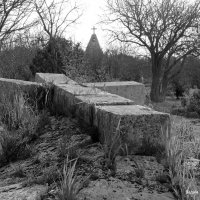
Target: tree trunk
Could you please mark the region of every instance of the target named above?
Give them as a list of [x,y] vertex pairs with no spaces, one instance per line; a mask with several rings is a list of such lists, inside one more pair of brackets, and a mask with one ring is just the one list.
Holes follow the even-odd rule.
[[167,77],[160,77],[159,74],[153,74],[152,79],[151,91],[150,95],[151,101],[156,102],[161,102],[165,101],[166,94],[167,92],[167,88],[168,82]]
[[156,55],[152,55],[152,78],[151,91],[150,95],[151,101],[156,102],[163,102],[165,100],[167,89],[168,81],[167,76],[164,75],[162,67],[162,62],[161,64],[158,60],[158,56],[157,58]]

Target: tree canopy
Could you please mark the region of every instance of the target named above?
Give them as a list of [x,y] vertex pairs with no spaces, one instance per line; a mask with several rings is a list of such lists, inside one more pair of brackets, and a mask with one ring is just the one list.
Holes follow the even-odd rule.
[[108,18],[105,21],[110,28],[108,29],[112,36],[113,40],[118,40],[122,42],[133,44],[143,48],[147,50],[148,54],[151,58],[152,79],[151,96],[152,101],[163,101],[165,97],[168,82],[181,71],[185,58],[189,55],[198,55],[199,51],[198,23],[200,18],[200,2],[199,0],[192,2],[185,0],[111,0],[107,0],[107,4],[109,12]]

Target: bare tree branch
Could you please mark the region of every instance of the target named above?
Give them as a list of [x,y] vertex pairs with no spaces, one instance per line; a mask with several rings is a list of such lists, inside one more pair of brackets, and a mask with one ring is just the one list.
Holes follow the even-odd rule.
[[50,39],[58,36],[62,36],[68,27],[77,22],[82,15],[82,14],[79,7],[75,1],[72,5],[72,1],[68,0],[63,0],[57,1],[53,0],[49,1],[45,0],[35,0],[34,5],[40,21],[42,26],[44,30],[47,34]]
[[192,54],[199,54],[200,50],[200,45],[196,27],[200,19],[200,0],[192,2],[188,0],[111,0],[107,0],[107,7],[109,12],[106,16],[108,17],[102,22],[110,28],[106,28],[110,33],[113,39],[121,42],[134,44],[140,47],[147,49],[151,56],[152,68],[152,73],[153,77],[152,82],[152,89],[155,89],[159,85],[156,92],[158,94],[162,89],[162,83],[170,80],[162,80],[166,77],[173,77],[174,72],[178,72],[181,70],[176,70],[177,64],[183,61],[188,56]]
[[36,24],[36,21],[28,22],[29,17],[33,10],[32,3],[32,1],[30,0],[2,0],[0,4],[0,42],[1,44],[7,39],[11,36],[11,34],[15,33],[22,30],[29,28],[35,24]]

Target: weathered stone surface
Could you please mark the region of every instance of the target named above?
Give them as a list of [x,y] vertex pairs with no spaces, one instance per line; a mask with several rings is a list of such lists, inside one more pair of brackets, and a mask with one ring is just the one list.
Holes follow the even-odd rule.
[[90,125],[92,125],[95,112],[95,107],[96,105],[100,106],[105,105],[132,105],[135,103],[132,101],[116,95],[101,91],[101,90],[94,88],[84,87],[77,85],[57,85],[55,86],[54,99],[54,104],[57,110],[60,112],[64,114],[69,114],[71,113],[75,115],[86,123]]
[[[130,200],[134,199],[141,200],[150,200],[148,199],[157,200],[175,200],[175,199],[167,186],[163,185],[157,181],[156,177],[163,173],[164,167],[156,161],[156,158],[152,156],[142,156],[131,155],[127,156],[117,156],[116,161],[116,173],[114,179],[113,177],[107,178],[97,173],[98,178],[94,181],[91,181],[88,187],[81,190],[79,196],[78,200],[84,200],[82,199],[90,200],[94,199],[101,200],[105,199],[110,200]],[[95,166],[98,166],[97,161],[100,158],[95,156],[96,155],[103,157],[96,146],[91,148],[84,151],[82,149],[82,155],[79,157],[84,160],[90,160],[90,162],[95,163]],[[141,171],[143,175],[138,176],[137,170]]]
[[18,80],[14,79],[10,79],[0,78],[0,92],[1,94],[5,92],[6,91],[10,91],[8,92],[14,91],[16,92],[20,90],[27,92],[29,91],[33,91],[38,88],[42,87],[42,85],[38,83],[26,81]]
[[[75,84],[59,84],[59,77],[57,82],[55,82],[54,101],[55,108],[60,113],[69,115],[71,114],[77,117],[90,126],[94,126],[99,130],[101,141],[103,142],[108,138],[112,138],[120,120],[120,128],[123,144],[126,144],[130,153],[147,153],[151,154],[151,152],[146,152],[148,144],[152,151],[156,151],[158,147],[162,148],[165,143],[167,135],[167,129],[169,125],[169,114],[160,113],[146,107],[133,105],[136,104],[143,104],[145,100],[145,89],[143,84],[135,82],[115,82],[97,83],[85,84],[90,87],[86,87]],[[51,75],[47,74],[43,74],[40,76],[48,76],[42,79],[48,81]],[[107,91],[116,94],[110,94]],[[135,99],[135,101],[131,101],[130,99]],[[121,96],[114,95],[118,94]]]
[[134,105],[134,102],[132,101],[119,96],[107,93],[106,95],[106,93],[103,95],[96,95],[78,96],[76,98],[76,107],[75,111],[76,115],[80,119],[90,125],[93,126],[94,119],[96,114],[96,106],[100,106],[117,105]]
[[25,200],[23,199],[30,200],[39,200],[42,198],[39,198],[47,192],[47,187],[43,185],[36,185],[29,187],[24,187],[20,184],[13,184],[15,185],[11,185],[3,187],[0,188],[0,199],[3,200]]
[[136,105],[124,105],[120,106],[96,106],[96,114],[94,120],[94,125],[98,128],[102,142],[103,142],[107,139],[112,138],[120,121],[120,130],[122,138],[123,143],[126,144],[129,150],[129,153],[144,153],[145,149],[147,149],[147,145],[151,146],[152,150],[155,148],[155,150],[161,146],[165,145],[166,138],[169,137],[167,130],[170,123],[169,114],[162,113],[155,111],[150,108],[142,106]]
[[78,196],[80,200],[105,200],[103,199],[110,200],[130,200],[134,199],[141,200],[175,200],[175,199],[172,194],[168,192],[160,194],[154,191],[149,191],[142,186],[143,185],[139,186],[137,184],[133,184],[127,181],[123,181],[116,178],[111,178],[108,180],[101,179],[96,181],[92,181],[87,188],[83,189],[79,194]]
[[54,99],[53,99],[55,107],[58,112],[62,114],[68,115],[73,113],[74,114],[76,107],[75,105],[81,101],[79,101],[77,100],[76,96],[83,95],[96,94],[101,93],[101,94],[105,93],[98,89],[93,89],[85,87],[78,85],[61,84],[63,85],[58,84],[60,85],[55,85],[54,90]]
[[109,94],[106,92],[102,91],[99,89],[90,87],[86,87],[79,85],[75,84],[77,85],[63,84],[56,84],[57,87],[55,88],[60,88],[64,90],[65,90],[65,92],[69,93],[75,96],[91,95],[104,94]]
[[144,105],[145,101],[145,88],[144,84],[132,81],[127,81],[123,82],[104,82],[88,83],[84,83],[84,85],[91,87],[98,88],[104,91],[121,96],[134,101],[136,105],[137,104],[140,105]]
[[47,73],[36,73],[35,78],[35,82],[42,83],[47,83],[62,84],[77,84],[77,83],[63,74],[59,74]]
[[135,102],[132,101],[128,99],[121,97],[120,96],[108,93],[101,93],[103,94],[90,95],[82,96],[78,96],[77,99],[81,102],[85,102],[89,104],[94,104],[98,106],[99,105],[135,105]]

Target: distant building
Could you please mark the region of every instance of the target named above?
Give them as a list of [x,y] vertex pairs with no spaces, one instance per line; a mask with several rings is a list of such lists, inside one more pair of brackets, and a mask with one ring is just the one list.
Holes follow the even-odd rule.
[[85,52],[85,56],[88,61],[92,66],[93,68],[97,68],[101,63],[103,55],[103,52],[101,48],[96,34],[95,33],[96,28],[95,27],[91,28],[93,29],[93,33],[88,44]]

